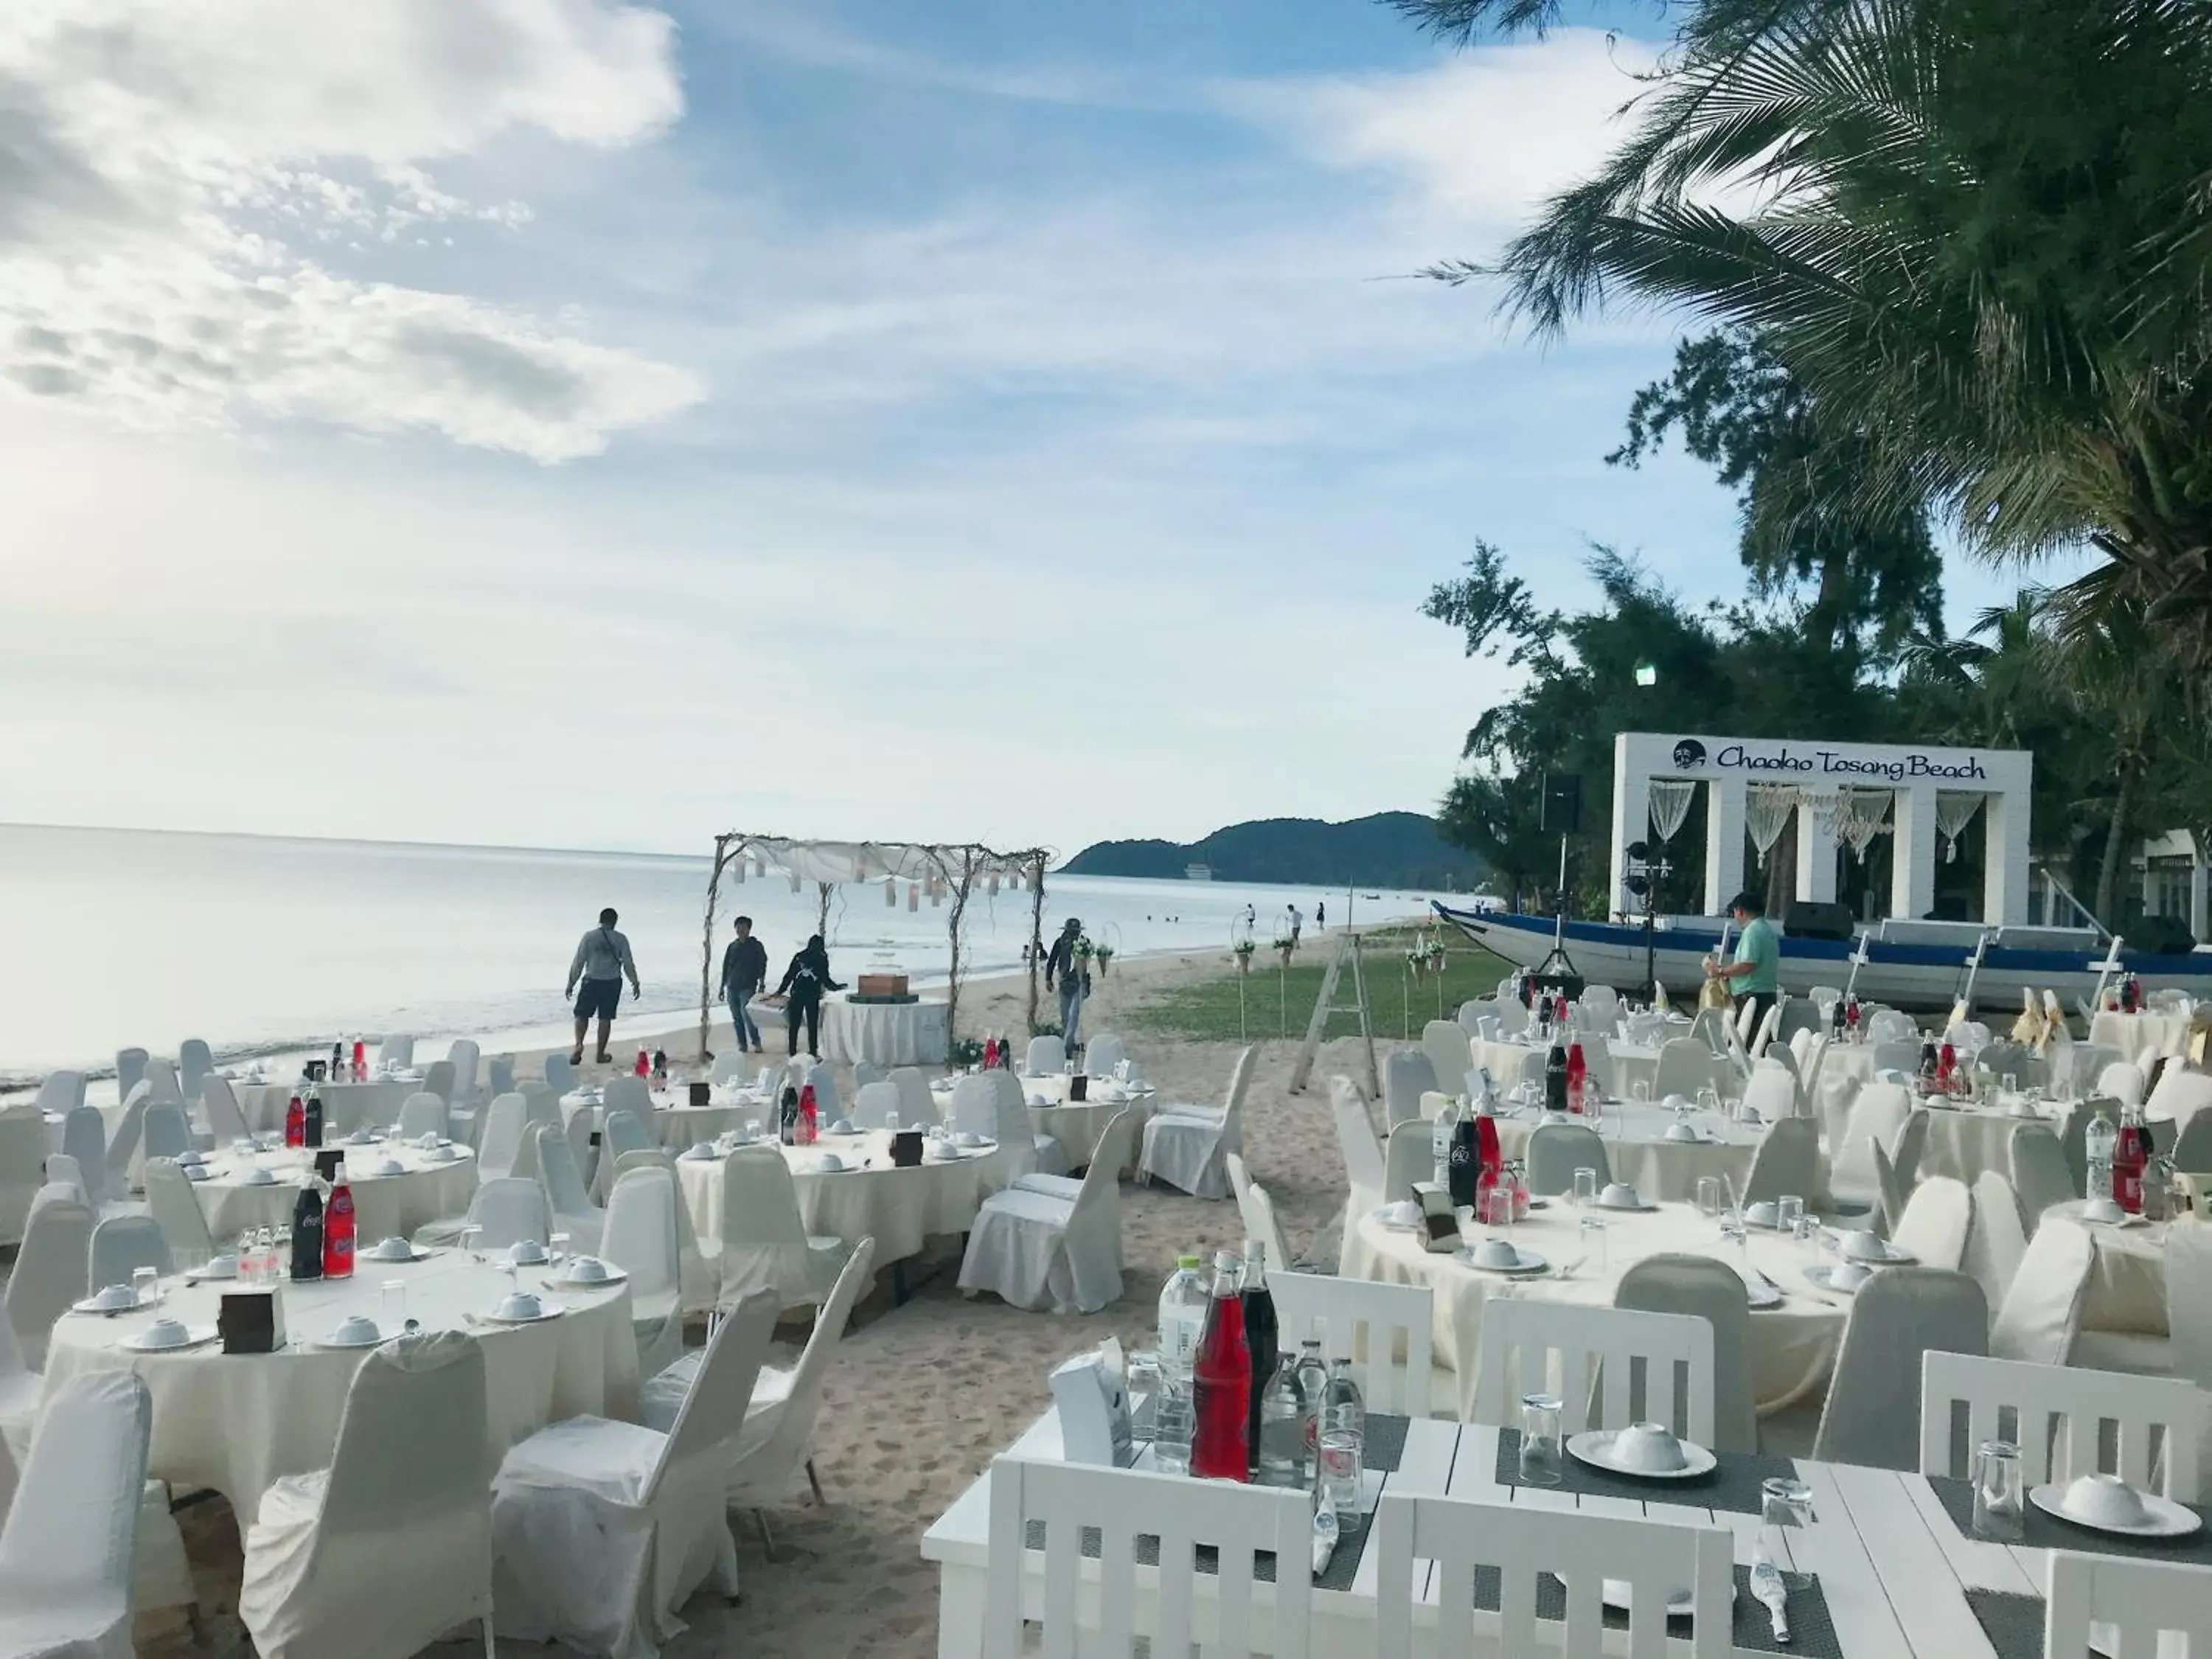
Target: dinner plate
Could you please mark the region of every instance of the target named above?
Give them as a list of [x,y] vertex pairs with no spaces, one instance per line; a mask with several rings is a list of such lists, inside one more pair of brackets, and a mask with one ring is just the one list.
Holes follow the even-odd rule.
[[1677,1442],[1686,1460],[1683,1468],[1662,1472],[1632,1468],[1615,1461],[1611,1452],[1617,1431],[1593,1431],[1569,1437],[1565,1443],[1569,1453],[1579,1461],[1606,1472],[1631,1479],[1678,1482],[1707,1474],[1717,1467],[1717,1456],[1711,1451],[1684,1439]]
[[578,1279],[565,1275],[548,1282],[559,1287],[585,1292],[613,1287],[626,1282],[627,1273],[610,1265],[605,1278],[598,1279]]
[[1524,1277],[1546,1271],[1549,1266],[1548,1260],[1540,1253],[1516,1247],[1519,1258],[1518,1265],[1511,1267],[1495,1267],[1485,1266],[1474,1260],[1473,1252],[1465,1245],[1454,1252],[1455,1261],[1475,1271],[1511,1278]]
[[95,1296],[87,1297],[71,1304],[71,1311],[82,1314],[118,1315],[140,1310],[140,1305],[134,1295],[133,1302],[121,1306],[111,1308],[101,1304]]
[[313,1340],[313,1346],[326,1350],[352,1350],[369,1348],[380,1346],[392,1339],[380,1329],[367,1337],[352,1340],[338,1340],[327,1334]]
[[410,1245],[410,1254],[404,1256],[374,1255],[368,1248],[358,1252],[356,1260],[384,1265],[404,1265],[429,1259],[435,1252],[424,1247]]
[[166,1353],[184,1352],[202,1346],[217,1339],[220,1334],[216,1326],[187,1327],[187,1339],[183,1342],[156,1346],[149,1345],[142,1340],[144,1333],[137,1333],[118,1339],[116,1346],[119,1348],[140,1353]]
[[484,1322],[497,1325],[521,1325],[547,1321],[559,1316],[566,1311],[564,1304],[548,1300],[541,1300],[539,1313],[526,1318],[515,1318],[502,1315],[495,1309],[476,1316]]
[[1826,1264],[1814,1264],[1804,1270],[1806,1279],[1817,1287],[1833,1294],[1853,1296],[1864,1285],[1848,1285],[1831,1282],[1832,1267]]
[[2150,1492],[2138,1493],[2149,1514],[2142,1524],[2127,1527],[2113,1526],[2081,1518],[2067,1512],[2060,1504],[2067,1487],[2062,1483],[2051,1483],[2030,1488],[2028,1500],[2053,1517],[2083,1529],[2119,1536],[2149,1538],[2169,1538],[2190,1535],[2202,1528],[2203,1518],[2185,1506]]
[[234,1184],[241,1186],[260,1187],[277,1184],[276,1176],[268,1170],[257,1166],[239,1173],[234,1178]]
[[1656,1212],[1660,1206],[1656,1202],[1643,1202],[1634,1205],[1610,1204],[1600,1198],[1590,1207],[1595,1210],[1616,1213],[1646,1213]]

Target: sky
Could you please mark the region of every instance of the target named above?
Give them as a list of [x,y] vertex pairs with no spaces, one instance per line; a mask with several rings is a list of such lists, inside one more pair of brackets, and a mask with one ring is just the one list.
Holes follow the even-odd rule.
[[[1588,27],[1455,54],[1370,1],[720,0],[659,6],[603,0],[9,0],[0,30],[0,820],[657,851],[698,850],[719,830],[1079,847],[1107,836],[1196,837],[1233,820],[1431,807],[1473,720],[1510,684],[1418,607],[1485,538],[1553,605],[1587,599],[1587,544],[1616,544],[1693,599],[1740,592],[1730,497],[1679,453],[1626,472],[1603,465],[1636,387],[1665,371],[1677,326],[1663,317],[1604,318],[1542,344],[1508,331],[1486,295],[1412,277],[1437,259],[1482,257],[1603,150],[1653,43]],[[1997,595],[1997,578],[1954,572],[1954,620]]]

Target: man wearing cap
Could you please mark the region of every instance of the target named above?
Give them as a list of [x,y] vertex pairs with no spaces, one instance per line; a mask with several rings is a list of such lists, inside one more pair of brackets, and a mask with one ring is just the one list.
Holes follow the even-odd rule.
[[1779,962],[1778,933],[1765,916],[1763,898],[1747,890],[1731,899],[1729,910],[1740,932],[1735,957],[1730,963],[1714,967],[1712,975],[1725,981],[1735,994],[1739,1019],[1747,1003],[1754,1010],[1748,1028],[1754,1035],[1779,996],[1778,974]]
[[1071,917],[1066,921],[1060,935],[1055,939],[1046,959],[1044,970],[1045,984],[1048,995],[1053,991],[1055,974],[1058,977],[1062,1043],[1072,1051],[1079,1042],[1079,1027],[1083,1003],[1090,989],[1087,964],[1078,958],[1075,948],[1083,933],[1080,919]]

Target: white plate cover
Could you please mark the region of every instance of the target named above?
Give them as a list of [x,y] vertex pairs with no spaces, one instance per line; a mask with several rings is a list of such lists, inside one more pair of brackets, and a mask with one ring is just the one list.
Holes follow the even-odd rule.
[[501,1325],[519,1325],[541,1322],[559,1316],[566,1311],[565,1305],[553,1301],[541,1298],[539,1313],[530,1317],[519,1319],[502,1315],[495,1308],[479,1316],[488,1322]]
[[2028,1499],[2046,1513],[2075,1527],[2120,1536],[2167,1538],[2192,1534],[2203,1526],[2202,1517],[2186,1507],[2151,1492],[2137,1493],[2148,1513],[2143,1524],[2130,1527],[2118,1527],[2084,1519],[2068,1512],[2062,1505],[2067,1486],[2062,1483],[2051,1483],[2030,1488]]
[[342,1340],[336,1338],[334,1327],[333,1331],[316,1339],[315,1346],[321,1348],[343,1350],[371,1347],[379,1346],[391,1339],[380,1329],[362,1339],[352,1340]]
[[1640,1202],[1635,1205],[1614,1204],[1607,1203],[1601,1196],[1591,1207],[1598,1210],[1618,1213],[1644,1213],[1656,1212],[1660,1206],[1655,1202]]
[[139,1310],[139,1304],[134,1291],[132,1299],[128,1303],[112,1307],[101,1304],[96,1294],[71,1304],[73,1312],[86,1314],[118,1315]]
[[1717,1456],[1709,1450],[1684,1439],[1677,1443],[1686,1459],[1685,1466],[1678,1470],[1659,1472],[1632,1468],[1613,1460],[1613,1449],[1616,1431],[1592,1431],[1568,1437],[1565,1443],[1568,1452],[1580,1461],[1607,1472],[1632,1479],[1668,1481],[1686,1480],[1706,1474],[1717,1467]]
[[589,1291],[609,1288],[626,1282],[627,1273],[609,1264],[605,1278],[597,1279],[577,1279],[565,1275],[550,1282],[561,1287],[584,1291]]
[[1544,1271],[1549,1267],[1548,1260],[1540,1253],[1516,1246],[1519,1260],[1516,1266],[1510,1267],[1490,1267],[1475,1261],[1471,1248],[1462,1246],[1455,1253],[1455,1260],[1476,1271],[1507,1276],[1522,1276]]
[[[1817,1287],[1834,1294],[1854,1295],[1863,1285],[1849,1285],[1830,1282],[1831,1267],[1824,1264],[1816,1264],[1805,1268],[1805,1279]],[[1871,1267],[1874,1264],[1863,1264]]]
[[187,1337],[185,1342],[151,1346],[143,1341],[143,1332],[119,1339],[117,1345],[119,1348],[138,1352],[158,1353],[183,1352],[201,1346],[217,1339],[220,1333],[215,1325],[187,1327]]

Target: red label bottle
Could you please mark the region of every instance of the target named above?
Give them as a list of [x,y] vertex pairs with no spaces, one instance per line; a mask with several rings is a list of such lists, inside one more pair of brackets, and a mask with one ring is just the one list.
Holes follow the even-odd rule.
[[365,1042],[357,1038],[352,1045],[351,1066],[352,1079],[356,1082],[366,1081],[368,1070]]
[[983,1047],[981,1062],[982,1070],[994,1069],[998,1061],[998,1044],[995,1036],[987,1036]]
[[1954,1045],[1947,1040],[1938,1048],[1936,1076],[1938,1085],[1948,1091],[1956,1066],[1957,1055]]
[[811,1082],[802,1085],[799,1094],[797,1133],[798,1145],[807,1146],[816,1145],[818,1131],[818,1123],[816,1091]]
[[1584,1101],[1587,1076],[1586,1060],[1582,1045],[1577,1041],[1569,1045],[1566,1056],[1566,1073],[1567,1109],[1571,1114],[1582,1114],[1584,1110]]
[[1225,1250],[1217,1255],[1215,1278],[1194,1365],[1195,1419],[1189,1472],[1195,1477],[1246,1481],[1248,1475],[1249,1402],[1253,1382],[1250,1355],[1243,1322],[1238,1257]]
[[324,1210],[323,1231],[323,1273],[325,1279],[351,1278],[354,1271],[356,1243],[355,1209],[343,1160],[340,1160],[336,1167],[331,1191]]
[[1477,1224],[1488,1224],[1493,1195],[1497,1189],[1503,1168],[1502,1152],[1495,1121],[1485,1100],[1474,1122],[1477,1167],[1474,1205]]
[[304,1146],[305,1142],[305,1112],[303,1100],[296,1088],[289,1098],[284,1119],[284,1144],[289,1147]]
[[2149,1158],[2149,1143],[2140,1106],[2124,1106],[2112,1153],[2112,1200],[2129,1214],[2142,1213],[2143,1182]]
[[648,1052],[641,1047],[638,1052],[634,1068],[634,1074],[640,1077],[647,1077],[650,1072],[650,1060]]

